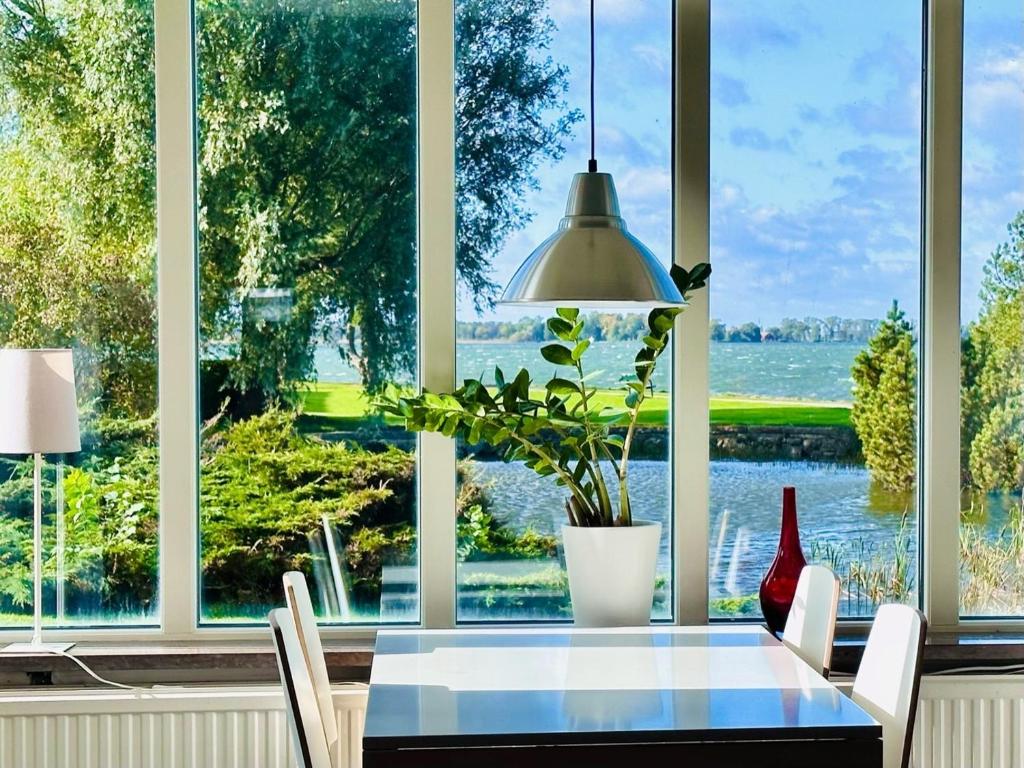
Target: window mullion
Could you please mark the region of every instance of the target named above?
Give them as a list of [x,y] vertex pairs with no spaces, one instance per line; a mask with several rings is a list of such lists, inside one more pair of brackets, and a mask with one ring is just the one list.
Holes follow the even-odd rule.
[[963,0],[931,0],[927,10],[924,204],[923,382],[921,476],[923,484],[923,563],[922,570],[924,607],[933,628],[953,628],[958,622],[959,607],[960,391],[960,313],[961,177]]
[[[708,369],[709,365],[709,290],[697,291],[678,323],[673,359],[672,434],[676,621],[683,624],[704,624],[708,619],[709,429]],[[673,133],[673,172],[674,262],[687,267],[710,260],[710,0],[677,0],[675,10]]]
[[196,295],[194,145],[194,115],[192,3],[179,0],[155,0],[155,35],[158,303],[160,490],[160,605],[162,626],[166,634],[177,637],[192,634],[196,626],[198,590],[197,497]]
[[[454,0],[434,0],[418,3],[418,100],[419,162],[420,366],[422,386],[435,391],[451,391],[455,381],[455,69]],[[456,441],[438,434],[426,433],[420,435],[420,506],[421,620],[426,627],[453,627],[455,619],[456,563]]]

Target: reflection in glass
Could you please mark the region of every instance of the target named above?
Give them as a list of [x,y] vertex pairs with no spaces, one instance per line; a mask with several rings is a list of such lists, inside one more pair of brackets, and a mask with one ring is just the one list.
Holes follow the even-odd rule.
[[412,0],[329,0],[295,5],[247,0],[231,4],[196,2],[199,218],[200,454],[201,618],[207,622],[263,622],[269,608],[283,604],[281,576],[290,569],[304,572],[319,619],[345,624],[411,622],[419,619],[416,443],[413,436],[379,416],[372,401],[386,386],[412,386],[417,380],[416,94],[416,3]]
[[[158,491],[153,8],[150,2],[110,4],[101,0],[68,0],[54,3],[3,3],[0,13],[0,347],[74,349],[83,451],[69,456],[46,456],[42,480],[43,524],[43,626],[64,627],[153,624],[158,621]],[[32,618],[32,458],[0,455],[0,627],[29,626]]]
[[800,499],[800,534],[807,561],[828,564],[843,580],[840,616],[871,616],[879,603],[914,601],[917,590],[917,393],[919,352],[921,89],[921,2],[914,0],[844,4],[723,0],[712,4],[711,111],[711,244],[712,258],[710,352],[711,440],[709,562],[710,615],[719,618],[758,618],[758,583],[771,562],[780,526],[778,499],[782,486],[795,485]]
[[1024,160],[1024,39],[1024,7],[1014,0],[972,1],[964,4],[964,94],[961,277],[961,566],[960,609],[964,616],[1021,616],[1024,612],[1024,503],[1021,490],[1024,482]]
[[[529,371],[536,389],[559,370],[538,352],[547,337],[544,310],[495,306],[493,302],[525,257],[552,232],[561,217],[572,175],[586,168],[590,147],[583,134],[582,110],[589,97],[589,6],[584,3],[519,4],[508,0],[459,0],[456,5],[458,272],[461,288],[457,310],[457,380],[472,376],[493,385],[497,367],[511,380],[521,368]],[[519,464],[505,464],[493,449],[459,443],[458,621],[569,621],[571,610],[559,530],[566,521],[562,489]],[[672,3],[654,0],[633,3],[626,17],[600,0],[596,7],[597,152],[602,170],[614,174],[623,214],[632,232],[667,265],[671,262],[671,113]],[[657,369],[630,461],[630,492],[636,518],[662,522],[662,536],[652,617],[665,619],[672,616],[671,477],[668,442],[671,361],[664,357]],[[602,404],[621,405],[646,325],[646,314],[608,310],[596,313],[583,307],[584,334],[592,340],[587,364]]]

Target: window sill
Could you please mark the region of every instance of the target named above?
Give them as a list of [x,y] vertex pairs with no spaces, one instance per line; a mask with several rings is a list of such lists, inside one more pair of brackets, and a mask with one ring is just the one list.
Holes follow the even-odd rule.
[[[277,663],[273,647],[269,641],[197,642],[141,641],[131,643],[85,642],[75,644],[69,652],[101,676],[123,683],[153,684],[160,683],[209,683],[274,681],[278,679]],[[5,654],[0,647],[0,686],[94,684],[93,680],[69,659],[53,654]],[[363,682],[368,681],[373,652],[373,641],[325,641],[324,650],[330,677],[334,681]]]
[[[85,642],[77,644],[69,651],[100,675],[122,683],[154,684],[165,683],[232,683],[275,682],[278,674],[276,658],[271,643],[259,640],[191,642],[141,641],[131,643]],[[925,673],[931,673],[967,667],[1004,667],[1018,664],[1024,666],[1024,632],[954,633],[930,633],[925,651]],[[0,649],[0,687],[16,687],[28,685],[81,685],[95,683],[69,659],[50,654],[21,655],[5,654]],[[373,656],[373,640],[357,640],[326,640],[324,646],[329,675],[334,682],[368,682]],[[855,674],[863,651],[866,633],[845,635],[835,640],[832,670],[840,674]]]
[[[929,632],[924,654],[924,673],[936,673],[955,669],[979,667],[996,668],[1017,665],[1024,666],[1024,632]],[[854,674],[859,665],[866,637],[866,631],[861,635],[850,635],[837,638],[834,645],[832,669],[836,672]]]

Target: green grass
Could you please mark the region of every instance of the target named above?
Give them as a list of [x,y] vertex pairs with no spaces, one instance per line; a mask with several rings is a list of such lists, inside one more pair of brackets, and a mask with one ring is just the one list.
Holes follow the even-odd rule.
[[[724,396],[711,399],[711,423],[719,425],[773,426],[850,426],[850,406],[840,403],[762,399],[737,396]],[[350,430],[367,424],[369,419],[381,420],[373,415],[369,400],[365,396],[361,387],[355,384],[322,383],[314,385],[301,396],[304,415],[302,425],[306,430]],[[646,401],[638,422],[644,426],[662,426],[668,423],[669,403],[667,393],[657,393]],[[623,394],[617,390],[600,390],[593,401],[596,406],[621,407]],[[541,398],[543,390],[536,390],[533,395]],[[387,424],[398,424],[397,420],[383,420]]]

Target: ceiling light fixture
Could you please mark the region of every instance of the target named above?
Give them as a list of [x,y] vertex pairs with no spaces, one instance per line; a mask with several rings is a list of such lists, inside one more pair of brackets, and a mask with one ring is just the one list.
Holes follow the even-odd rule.
[[587,172],[574,174],[564,217],[555,232],[536,248],[520,266],[507,285],[499,304],[581,305],[599,308],[635,308],[680,305],[685,303],[679,290],[656,256],[638,239],[629,232],[621,216],[618,199],[611,173],[598,173],[595,152],[595,65],[594,0],[590,1],[590,128],[591,152]]

